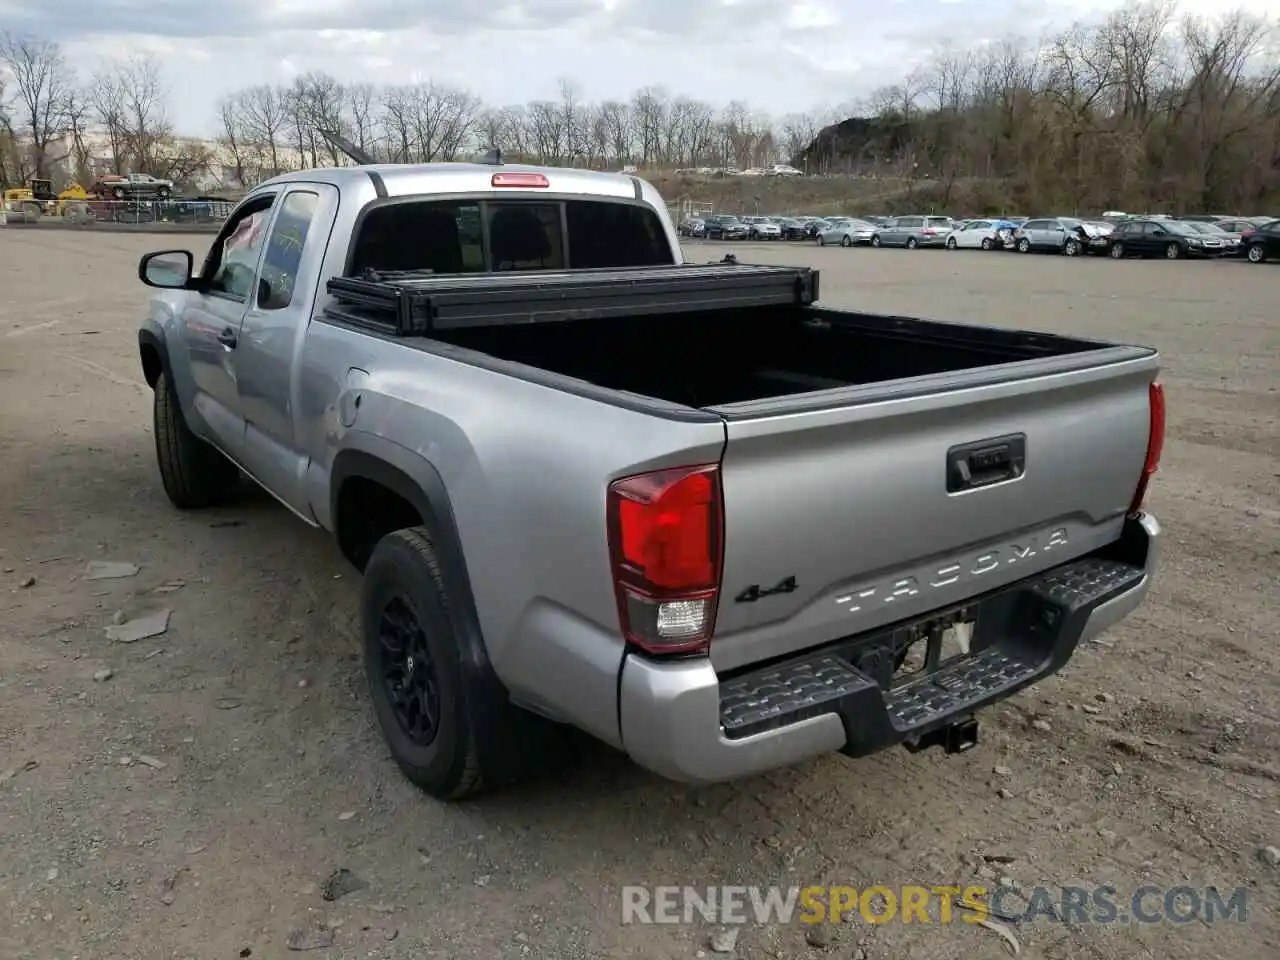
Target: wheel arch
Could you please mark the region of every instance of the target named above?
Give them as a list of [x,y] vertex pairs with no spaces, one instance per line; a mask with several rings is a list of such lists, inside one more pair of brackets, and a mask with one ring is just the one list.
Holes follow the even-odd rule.
[[[354,529],[352,512],[363,508],[369,501],[351,497],[352,490],[385,491],[412,507],[419,525],[427,527],[449,598],[449,620],[459,647],[460,662],[470,679],[509,701],[509,693],[495,672],[486,650],[462,544],[448,492],[438,470],[428,461],[401,447],[377,452],[348,448],[336,454],[330,476],[331,527],[349,561],[363,572],[369,556],[361,556],[357,545],[355,558],[347,554],[353,543],[344,544],[344,532]],[[476,736],[490,742],[498,742],[494,719],[468,710]]]
[[167,345],[163,337],[150,329],[141,329],[138,334],[140,360],[145,380],[149,387],[154,388],[161,375],[168,377],[172,386],[172,377],[168,354]]

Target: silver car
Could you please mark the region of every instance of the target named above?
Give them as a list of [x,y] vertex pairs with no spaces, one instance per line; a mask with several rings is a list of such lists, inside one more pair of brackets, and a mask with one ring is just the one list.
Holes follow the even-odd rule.
[[817,235],[818,245],[838,244],[845,247],[870,244],[877,230],[876,226],[867,222],[853,218],[846,219],[832,219],[827,227],[820,229]]
[[919,247],[943,247],[954,225],[950,217],[926,215],[898,217],[880,225],[872,237],[871,242],[872,246],[899,246],[914,250]]
[[1082,221],[1076,218],[1057,217],[1027,220],[1015,233],[1015,247],[1020,253],[1043,252],[1055,252],[1070,256],[1075,256],[1085,251],[1092,238],[1084,229]]
[[749,238],[755,240],[772,240],[781,239],[782,235],[781,225],[775,220],[765,217],[744,217],[749,229]]

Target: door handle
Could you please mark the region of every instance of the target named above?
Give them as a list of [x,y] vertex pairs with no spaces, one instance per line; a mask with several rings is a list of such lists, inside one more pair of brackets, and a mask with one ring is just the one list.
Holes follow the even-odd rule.
[[236,333],[232,328],[228,327],[217,335],[218,342],[228,349],[235,349],[237,345],[238,340]]

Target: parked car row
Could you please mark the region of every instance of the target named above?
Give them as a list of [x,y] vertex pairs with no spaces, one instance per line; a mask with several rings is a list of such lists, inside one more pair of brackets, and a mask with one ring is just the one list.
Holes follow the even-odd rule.
[[1273,218],[1135,216],[1113,213],[1097,220],[1074,217],[1021,218],[982,218],[957,221],[945,216],[924,214],[895,217],[741,217],[723,214],[680,220],[679,231],[684,237],[732,240],[815,240],[818,245],[963,249],[1011,251],[1027,254],[1042,252],[1068,256],[1103,255],[1116,259],[1157,256],[1169,259],[1195,259],[1243,256],[1255,264],[1280,258],[1280,219]]

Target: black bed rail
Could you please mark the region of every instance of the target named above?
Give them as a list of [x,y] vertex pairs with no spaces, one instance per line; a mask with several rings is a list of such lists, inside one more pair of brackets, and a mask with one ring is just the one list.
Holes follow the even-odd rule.
[[645,314],[667,314],[773,305],[807,306],[818,299],[818,272],[808,267],[717,263],[713,264],[607,269],[587,269],[558,272],[518,272],[436,275],[427,271],[369,272],[359,277],[338,277],[328,280],[327,289],[335,302],[326,309],[332,317],[404,336],[423,336],[435,331],[467,327],[552,322]]

